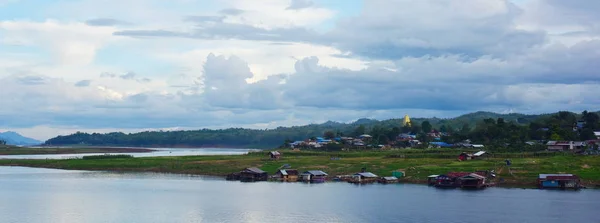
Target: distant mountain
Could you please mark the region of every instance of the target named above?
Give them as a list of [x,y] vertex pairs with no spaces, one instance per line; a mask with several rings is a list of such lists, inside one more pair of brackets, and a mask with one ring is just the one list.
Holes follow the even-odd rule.
[[25,137],[15,132],[10,131],[6,132],[0,133],[0,139],[4,140],[9,145],[38,145],[42,143],[42,142],[31,138]]
[[[330,121],[320,124],[311,124],[302,126],[280,127],[264,130],[235,128],[215,130],[207,129],[184,131],[143,132],[130,134],[116,133],[99,134],[77,133],[65,136],[58,136],[45,142],[46,145],[86,145],[109,146],[134,146],[157,147],[242,147],[265,148],[279,146],[286,140],[303,140],[311,137],[322,136],[326,131],[330,131],[347,136],[356,134],[355,130],[363,126],[366,133],[378,128],[402,127],[402,118],[383,120],[382,121],[363,118],[350,123],[342,123]],[[424,121],[429,121],[433,128],[439,128],[443,125],[447,128],[457,130],[466,124],[473,128],[485,119],[491,118],[495,120],[502,118],[508,123],[515,123],[521,125],[527,125],[533,122],[540,122],[559,113],[533,115],[513,113],[503,114],[479,111],[452,118],[418,118],[418,113],[410,118],[413,125],[420,125]]]

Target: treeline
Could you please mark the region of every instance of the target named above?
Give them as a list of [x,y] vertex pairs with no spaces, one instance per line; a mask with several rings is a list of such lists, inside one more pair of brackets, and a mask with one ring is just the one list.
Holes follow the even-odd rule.
[[[534,151],[530,144],[539,144],[550,140],[559,141],[563,140],[568,141],[581,141],[597,139],[593,131],[600,131],[600,116],[596,113],[584,111],[583,113],[577,114],[570,112],[562,111],[555,114],[542,116],[532,121],[528,124],[520,124],[515,120],[508,121],[503,118],[484,118],[472,126],[466,123],[459,128],[454,127],[443,124],[435,128],[428,120],[417,123],[412,123],[411,127],[405,126],[401,128],[396,127],[388,128],[380,126],[374,126],[369,131],[365,131],[365,126],[360,126],[355,129],[352,136],[356,136],[363,133],[369,134],[373,137],[371,144],[395,144],[401,146],[409,146],[401,144],[409,142],[394,142],[398,133],[407,133],[416,135],[417,140],[424,142],[424,146],[433,141],[441,141],[452,144],[458,143],[468,140],[478,144],[484,144],[486,147],[497,148],[509,147],[517,150],[524,147],[529,147]],[[431,132],[438,132],[442,133],[439,139],[436,139]],[[325,138],[332,138],[333,132],[325,132]],[[533,142],[529,144],[526,142]]]
[[[593,136],[593,130],[598,130],[598,114],[585,112],[581,114],[567,112],[539,115],[501,114],[485,112],[477,112],[450,119],[431,118],[427,119],[412,119],[413,127],[401,127],[402,119],[393,119],[381,121],[366,119],[361,119],[353,123],[347,124],[335,122],[261,130],[253,129],[233,128],[218,130],[205,129],[185,131],[150,131],[126,134],[118,132],[105,134],[93,133],[92,134],[79,132],[65,136],[59,136],[46,141],[44,145],[76,145],[109,146],[172,147],[240,147],[267,148],[280,146],[285,141],[302,140],[318,136],[357,136],[363,134],[370,134],[377,143],[383,144],[393,141],[399,133],[415,133],[425,141],[429,141],[425,133],[434,129],[439,131],[451,133],[451,136],[441,139],[451,143],[466,139],[488,144],[496,144],[522,142],[529,140],[545,140],[550,139],[579,140],[588,139]],[[588,120],[583,128],[574,132],[573,125],[581,120]]]

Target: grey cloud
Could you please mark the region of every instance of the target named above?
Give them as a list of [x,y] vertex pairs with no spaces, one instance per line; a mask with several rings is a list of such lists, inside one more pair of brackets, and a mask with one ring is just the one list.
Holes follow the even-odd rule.
[[[466,0],[466,3],[448,0],[432,1],[374,0],[366,1],[362,13],[354,17],[344,18],[329,32],[321,34],[313,30],[299,27],[264,29],[247,25],[224,22],[221,17],[207,16],[200,16],[196,29],[186,32],[159,30],[125,30],[114,32],[115,35],[135,37],[172,37],[206,39],[234,39],[268,41],[279,43],[302,42],[335,47],[350,56],[371,59],[398,59],[404,57],[439,56],[458,54],[471,59],[486,55],[491,55],[504,58],[509,55],[519,54],[533,47],[546,43],[546,33],[539,31],[527,31],[518,29],[515,25],[515,19],[522,14],[522,10],[508,1],[494,1],[495,5],[489,6],[487,1]],[[310,5],[310,1],[293,1],[295,5]],[[406,5],[410,3],[412,7],[389,7]],[[449,6],[454,10],[446,10]]]
[[100,77],[105,78],[113,78],[117,76],[116,74],[107,72],[104,72],[100,74]]
[[47,83],[47,81],[44,77],[38,76],[22,75],[24,76],[21,76],[17,77],[17,81],[19,84],[26,85],[42,85]]
[[193,22],[198,22],[202,23],[203,22],[222,22],[225,18],[225,16],[188,16],[184,18],[184,21]]
[[113,33],[113,35],[134,37],[138,38],[145,37],[176,37],[183,38],[206,39],[238,39],[264,41],[273,41],[282,43],[289,42],[325,42],[318,38],[318,34],[314,31],[308,29],[296,27],[288,28],[284,28],[264,29],[242,24],[238,24],[219,22],[220,23],[208,24],[197,24],[197,28],[190,32],[181,32],[158,30],[124,30]]
[[120,31],[117,31],[112,34],[115,35],[120,36],[141,37],[188,37],[189,35],[185,33],[179,32],[170,31],[162,30],[124,30]]
[[86,24],[90,26],[110,26],[123,25],[127,25],[131,23],[129,23],[124,21],[108,18],[98,18],[94,19],[90,19],[85,21]]
[[245,11],[240,9],[234,8],[228,8],[218,11],[222,14],[226,15],[235,16],[243,14]]
[[126,80],[130,80],[135,78],[136,76],[136,74],[132,72],[128,72],[124,74],[119,76],[121,78]]
[[85,87],[90,86],[91,82],[91,80],[82,80],[77,82],[73,85],[75,86],[78,87]]
[[290,5],[285,9],[290,10],[298,10],[311,7],[314,6],[314,2],[311,0],[291,0],[291,1]]

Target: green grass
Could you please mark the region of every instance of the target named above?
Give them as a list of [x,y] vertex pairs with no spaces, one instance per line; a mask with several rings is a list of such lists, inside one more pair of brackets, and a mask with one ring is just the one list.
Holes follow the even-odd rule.
[[[600,184],[600,158],[593,156],[584,156],[556,153],[549,154],[543,153],[516,153],[496,154],[492,157],[482,160],[459,161],[455,158],[460,151],[456,150],[398,150],[396,151],[366,151],[344,152],[322,152],[304,151],[300,152],[284,151],[280,160],[269,160],[265,152],[259,152],[238,156],[227,155],[217,156],[152,157],[136,158],[119,158],[86,160],[82,159],[64,160],[0,160],[0,165],[9,165],[66,169],[83,170],[101,170],[147,172],[162,172],[222,176],[249,167],[258,167],[270,173],[274,173],[281,165],[288,164],[301,171],[312,170],[323,170],[331,176],[338,175],[352,174],[359,171],[364,167],[369,171],[381,176],[389,176],[396,170],[405,171],[406,175],[405,180],[411,182],[424,182],[427,176],[433,174],[441,174],[454,171],[497,170],[498,178],[502,178],[508,183],[520,185],[534,185],[538,174],[543,173],[570,173],[579,175],[585,184]],[[509,173],[504,161],[507,157],[512,160],[511,168],[513,175]],[[341,160],[331,160],[330,157],[341,157]]]

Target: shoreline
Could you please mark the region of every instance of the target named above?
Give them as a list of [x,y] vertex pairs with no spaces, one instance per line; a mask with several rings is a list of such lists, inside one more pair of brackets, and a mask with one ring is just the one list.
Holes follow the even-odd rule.
[[495,171],[496,177],[489,180],[499,187],[520,188],[535,188],[538,174],[569,173],[579,176],[583,185],[589,188],[600,186],[600,175],[595,174],[600,168],[600,159],[596,156],[565,155],[561,154],[512,158],[512,166],[506,167],[505,160],[513,154],[467,161],[459,161],[454,158],[444,158],[457,151],[439,150],[442,155],[432,150],[428,151],[416,150],[388,151],[325,152],[280,150],[282,156],[278,159],[269,158],[266,151],[252,152],[242,155],[161,156],[156,157],[115,158],[88,160],[75,159],[0,159],[0,166],[17,166],[62,169],[69,170],[81,170],[127,172],[149,172],[196,175],[203,176],[223,177],[250,167],[256,167],[272,175],[280,168],[296,169],[301,172],[311,170],[321,170],[328,173],[330,177],[355,174],[363,169],[382,177],[390,176],[395,172],[403,172],[403,177],[399,180],[404,183],[427,184],[427,176],[437,174],[445,174],[449,172],[458,172]]
[[[72,169],[64,168],[42,167],[34,166],[12,165],[0,165],[6,167],[21,167],[32,168],[53,169],[62,170],[85,171],[105,172],[116,173],[128,173],[132,174],[139,173],[154,173],[178,175],[182,175],[198,177],[206,177],[217,178],[221,180],[235,182],[241,182],[238,180],[226,180],[226,175],[218,174],[200,174],[180,172],[150,171],[125,170],[113,169]],[[508,189],[527,189],[540,190],[534,183],[528,182],[521,182],[497,183],[495,185],[488,188],[495,188],[493,187]],[[426,180],[399,179],[398,183],[389,183],[384,185],[405,184],[429,186]],[[302,181],[292,182],[286,182],[271,180],[266,181],[246,182],[244,183],[259,183],[263,182],[268,183],[307,183]],[[329,178],[321,183],[311,183],[313,184],[336,183],[345,183],[352,184],[345,181],[336,181]],[[579,189],[586,189],[595,190],[600,189],[600,187],[594,186],[588,186]],[[377,182],[370,183],[358,184],[363,186],[367,185],[382,184]],[[542,189],[545,190],[559,190],[557,189]],[[430,187],[437,189],[437,187],[431,186]],[[448,188],[451,189],[461,189],[459,188]],[[478,189],[482,191],[486,189]]]

